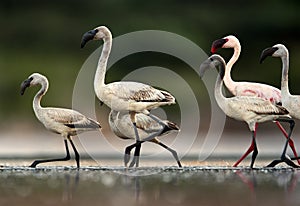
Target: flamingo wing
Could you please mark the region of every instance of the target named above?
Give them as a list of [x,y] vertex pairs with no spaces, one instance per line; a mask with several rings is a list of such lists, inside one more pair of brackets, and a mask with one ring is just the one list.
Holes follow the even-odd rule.
[[57,108],[47,108],[46,113],[46,114],[50,120],[51,119],[56,122],[64,125],[71,128],[101,128],[100,124],[97,122],[91,119],[86,117],[80,113],[74,110],[69,109]]
[[134,82],[127,82],[123,81],[125,82],[116,82],[106,85],[110,87],[110,91],[117,91],[115,94],[120,98],[126,100],[130,100],[138,102],[175,102],[175,98],[169,93],[165,91],[160,90],[148,85],[142,83]]

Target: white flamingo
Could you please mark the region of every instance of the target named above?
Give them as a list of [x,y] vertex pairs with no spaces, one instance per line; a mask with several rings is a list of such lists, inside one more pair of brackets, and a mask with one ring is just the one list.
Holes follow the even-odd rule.
[[[152,142],[161,146],[167,150],[172,154],[176,161],[179,167],[182,167],[180,162],[176,151],[170,148],[166,145],[159,141],[156,137],[167,134],[172,131],[178,131],[179,127],[174,123],[167,120],[160,120],[165,123],[165,127],[155,121],[147,115],[140,113],[136,113],[136,124],[138,131],[141,143],[147,141]],[[120,112],[111,110],[109,117],[109,123],[110,127],[114,134],[123,139],[135,139],[135,135],[129,113],[127,112]],[[124,162],[126,167],[129,161],[130,157],[130,151],[137,145],[136,143],[126,147],[125,151]],[[129,166],[132,167],[135,162],[138,168],[139,160],[139,151],[136,150],[135,157]]]
[[85,33],[82,38],[81,45],[82,49],[88,41],[93,40],[103,40],[104,42],[102,52],[100,57],[98,63],[94,79],[94,87],[95,93],[99,100],[104,103],[108,106],[113,110],[118,111],[129,111],[131,120],[134,126],[134,130],[137,142],[140,141],[139,135],[136,126],[136,119],[135,117],[136,113],[141,113],[145,114],[149,116],[162,125],[165,124],[154,116],[150,114],[149,110],[165,105],[175,104],[175,98],[168,92],[156,89],[151,86],[142,83],[125,81],[121,82],[114,82],[109,84],[105,84],[105,76],[108,58],[111,51],[112,43],[112,35],[110,31],[106,26],[100,26],[96,28]]
[[[235,96],[230,98],[226,98],[222,93],[223,77],[224,79],[226,64],[224,60],[221,56],[215,54],[210,57],[205,61],[201,64],[200,71],[201,77],[207,69],[212,68],[218,68],[219,74],[215,87],[215,97],[217,102],[219,106],[224,112],[228,116],[237,120],[246,122],[249,128],[252,133],[252,140],[254,147],[250,166],[252,169],[258,152],[255,139],[256,135],[255,126],[258,123],[275,120],[283,122],[288,122],[290,125],[290,130],[288,135],[288,139],[293,131],[294,121],[288,115],[288,111],[284,107],[277,105],[272,104],[270,101],[262,99],[263,98],[252,96],[253,97],[245,96]],[[286,162],[289,166],[298,167],[288,158],[284,158],[282,161]]]
[[[284,45],[280,44],[277,44],[272,47],[268,48],[266,48],[262,53],[260,59],[260,63],[262,63],[267,56],[280,57],[282,62],[282,69],[281,86],[282,104],[289,112],[289,113],[293,118],[300,119],[300,96],[298,95],[291,95],[289,91],[288,81],[289,61],[289,54],[288,50]],[[268,166],[274,166],[279,163],[283,161],[281,160],[275,160]],[[283,151],[282,156],[286,155],[287,146],[287,142],[286,144]],[[294,159],[296,158],[291,158]]]
[[[241,45],[238,39],[234,35],[230,35],[223,38],[214,41],[211,48],[211,52],[214,53],[220,48],[233,48],[234,50],[233,55],[226,65],[226,68],[224,78],[224,82],[229,91],[235,96],[254,96],[262,98],[270,101],[275,104],[281,104],[281,93],[279,89],[269,85],[260,83],[252,82],[236,82],[232,80],[231,75],[231,71],[232,67],[238,59],[240,55],[241,49]],[[254,142],[252,142],[250,146],[243,156],[232,166],[237,166],[249,153],[253,151],[254,147]],[[295,156],[298,157],[298,155],[295,148],[294,143],[292,139],[290,139],[289,144]],[[278,121],[275,121],[276,124],[285,136],[288,139],[288,135],[284,129]],[[255,131],[258,129],[256,124]],[[297,160],[299,165],[300,164],[300,160]]]
[[28,87],[37,85],[41,85],[40,89],[35,96],[33,100],[33,109],[36,116],[39,121],[49,130],[57,134],[61,134],[64,139],[66,154],[67,154],[65,158],[61,158],[44,160],[37,160],[32,163],[29,167],[35,167],[41,163],[57,161],[65,161],[70,160],[70,156],[67,139],[70,142],[75,154],[76,163],[78,168],[80,167],[80,157],[78,152],[72,140],[72,136],[85,131],[97,130],[101,128],[100,124],[93,120],[86,117],[80,113],[76,111],[70,109],[49,107],[42,107],[40,103],[42,98],[46,94],[49,85],[48,81],[46,77],[38,73],[33,73],[27,79],[22,82],[21,87],[21,95],[23,95],[25,91]]

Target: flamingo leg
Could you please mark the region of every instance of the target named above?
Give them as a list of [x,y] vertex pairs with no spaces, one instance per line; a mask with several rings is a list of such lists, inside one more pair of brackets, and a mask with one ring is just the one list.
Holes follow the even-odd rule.
[[[233,167],[237,167],[241,161],[243,161],[250,153],[256,149],[257,151],[255,137],[256,137],[256,133],[258,125],[256,122],[255,126],[255,129],[252,136],[252,140],[251,144],[248,149],[244,154],[233,166]],[[252,157],[253,159],[253,156]]]
[[127,165],[130,159],[130,153],[132,149],[136,146],[136,143],[135,143],[131,145],[130,145],[125,148],[124,160],[124,164],[126,168],[127,166]]
[[75,154],[75,158],[78,170],[80,167],[80,156],[71,138],[69,136],[68,138],[69,142],[70,142],[72,147]]
[[130,111],[130,117],[133,124],[134,131],[136,138],[136,149],[134,154],[136,158],[136,167],[138,167],[139,163],[140,149],[141,145],[140,143],[140,139],[136,125],[136,119],[135,115],[136,113],[132,111],[131,113]]
[[[292,150],[295,158],[292,158],[294,160],[296,159],[299,165],[300,165],[300,159],[296,157],[298,157],[298,155],[296,151],[294,144],[294,142],[290,137],[288,144],[289,142],[290,147]],[[275,122],[276,124],[282,132],[287,139],[288,139],[288,135],[284,128],[282,126],[278,121]]]
[[157,140],[156,141],[152,141],[155,143],[161,146],[170,152],[171,152],[171,153],[177,162],[178,166],[181,167],[182,167],[180,160],[179,160],[177,152],[161,142]]
[[[139,160],[140,154],[141,142],[138,133],[135,120],[135,114],[134,112],[130,112],[132,123],[133,121],[134,131],[136,136],[136,140],[134,157],[132,161],[129,166],[129,167],[133,167],[133,166],[135,163],[137,168],[139,165]],[[153,120],[157,122],[164,127],[166,126],[165,123],[160,120],[153,115],[149,113],[148,116],[152,118]],[[143,142],[146,141],[152,140],[152,139],[160,134],[163,130],[162,128],[162,130],[152,135],[151,135],[147,138],[143,140]],[[128,149],[126,154],[125,152],[124,161],[126,167],[128,161],[129,161],[130,156],[130,152]]]
[[299,168],[300,166],[296,165],[286,154],[287,147],[295,124],[294,120],[290,119],[278,119],[278,121],[284,122],[288,122],[290,125],[290,129],[287,140],[286,141],[281,157],[279,160],[275,160],[270,163],[267,167],[273,167],[282,162],[284,162],[288,165],[295,168]]
[[126,147],[125,151],[124,160],[125,167],[127,167],[127,163],[128,163],[130,159],[130,155],[131,151],[134,147],[136,147],[135,154],[133,159],[132,162],[131,162],[129,167],[132,167],[135,163],[137,159],[136,156],[138,155],[139,157],[139,153],[140,149],[139,148],[137,152],[136,149],[137,151],[137,147],[140,143],[140,145],[146,141],[152,141],[154,138],[162,133],[163,129],[161,129],[161,130],[155,133],[144,139],[142,140],[144,141],[139,141],[139,143],[137,142],[127,147]]
[[254,148],[253,149],[252,158],[250,166],[250,168],[253,168],[254,163],[258,153],[256,142],[256,130],[252,132],[252,143]]
[[141,141],[137,141],[136,144],[135,148],[134,157],[132,161],[129,166],[129,167],[133,167],[135,163],[136,167],[139,167],[139,161],[141,146]]
[[38,164],[43,163],[49,162],[60,161],[66,161],[70,160],[70,154],[68,146],[67,139],[64,140],[64,141],[66,152],[66,154],[67,152],[66,157],[62,158],[51,159],[43,160],[35,160],[29,167],[35,168]]

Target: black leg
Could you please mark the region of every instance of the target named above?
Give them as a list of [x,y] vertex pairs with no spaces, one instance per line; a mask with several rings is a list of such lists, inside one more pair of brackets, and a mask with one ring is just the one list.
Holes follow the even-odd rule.
[[[127,163],[128,163],[130,156],[130,151],[134,148],[132,147],[136,147],[135,152],[134,158],[133,159],[130,165],[130,167],[134,166],[134,165],[137,161],[136,167],[138,167],[139,163],[140,152],[141,144],[147,141],[152,141],[156,142],[155,137],[161,134],[164,128],[161,129],[161,130],[152,134],[146,138],[143,139],[143,141],[136,141],[136,143],[130,146],[129,145],[128,151],[126,147],[125,153],[124,162],[127,161]],[[126,163],[125,166],[127,165]]]
[[[136,161],[136,165],[138,168],[139,162],[139,158],[140,148],[141,146],[140,139],[136,125],[136,123],[135,112],[131,112],[130,114],[131,120],[133,124],[134,131],[136,138],[136,147],[133,160],[132,161],[129,167],[132,167],[135,163]],[[137,157],[137,161],[136,159]],[[126,157],[126,154],[125,155]]]
[[131,145],[130,145],[125,148],[124,160],[124,164],[126,168],[127,166],[127,165],[130,159],[130,154],[131,150],[135,147],[136,143],[135,143]]
[[[137,142],[133,144],[126,147],[125,151],[124,160],[124,164],[126,168],[127,166],[127,165],[130,159],[130,154],[132,149],[137,146],[138,143]],[[145,141],[140,141],[140,143],[142,143]]]
[[136,146],[133,160],[132,161],[129,166],[129,167],[133,167],[135,163],[136,167],[139,167],[139,159],[140,155],[141,143],[142,143],[141,141],[137,141],[136,144]]
[[273,167],[280,163],[284,162],[288,165],[294,168],[299,168],[300,166],[296,165],[293,161],[292,163],[293,158],[291,159],[286,156],[282,157],[280,158],[282,159],[277,160],[273,160],[271,163],[266,166],[267,167]]
[[290,125],[290,130],[288,136],[288,137],[284,146],[284,147],[283,151],[281,155],[281,159],[272,161],[267,167],[273,167],[280,163],[284,162],[288,165],[295,168],[299,168],[300,166],[296,165],[291,159],[287,157],[286,152],[288,144],[290,140],[291,135],[295,124],[294,120],[290,119],[278,119],[278,121],[283,122],[288,122]]
[[51,159],[45,160],[35,160],[30,166],[30,167],[35,168],[38,164],[43,163],[49,162],[60,161],[66,161],[70,160],[70,155],[67,141],[66,139],[64,140],[66,152],[66,157],[62,158]]
[[250,168],[253,168],[254,163],[258,153],[257,145],[256,144],[256,140],[255,133],[256,132],[252,131],[252,135],[253,143],[252,143],[254,147],[253,153],[252,154],[252,158],[250,166]]
[[69,136],[68,139],[70,142],[75,154],[75,158],[77,166],[77,168],[80,168],[80,156],[71,138]]
[[181,167],[182,167],[181,163],[178,157],[177,152],[161,142],[157,141],[158,142],[153,142],[161,146],[171,152],[173,156],[177,162],[178,166]]

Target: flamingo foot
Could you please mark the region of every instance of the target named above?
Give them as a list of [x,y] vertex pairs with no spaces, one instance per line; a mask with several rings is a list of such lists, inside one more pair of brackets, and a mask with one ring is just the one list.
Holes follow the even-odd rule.
[[267,167],[273,167],[280,163],[284,162],[285,163],[290,166],[294,168],[300,168],[300,166],[296,165],[289,157],[284,155],[285,156],[281,156],[281,159],[277,160],[273,160],[270,164],[267,165]]

